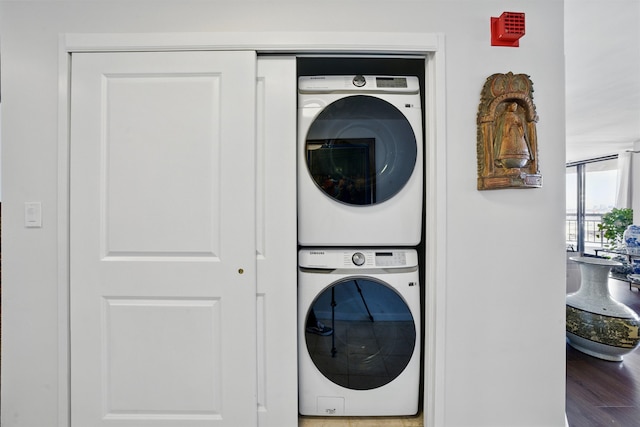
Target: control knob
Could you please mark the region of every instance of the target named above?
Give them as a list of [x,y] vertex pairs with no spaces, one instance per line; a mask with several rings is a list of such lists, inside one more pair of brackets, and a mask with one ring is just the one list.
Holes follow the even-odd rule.
[[365,86],[366,82],[366,79],[361,75],[356,75],[353,79],[352,81],[353,85],[357,87],[361,87]]
[[361,266],[365,263],[366,257],[365,259],[365,255],[360,252],[357,252],[352,255],[352,262],[357,266]]

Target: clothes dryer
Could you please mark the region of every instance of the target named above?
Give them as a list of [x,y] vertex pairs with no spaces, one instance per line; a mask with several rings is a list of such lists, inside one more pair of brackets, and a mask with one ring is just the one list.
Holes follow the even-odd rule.
[[299,332],[299,412],[303,415],[326,416],[395,416],[416,414],[418,410],[421,347],[419,270],[416,250],[411,249],[304,249],[299,251],[298,316]]
[[379,76],[307,76],[298,78],[298,241],[303,246],[415,246],[421,241],[423,190],[423,151],[422,114],[419,81],[417,77]]

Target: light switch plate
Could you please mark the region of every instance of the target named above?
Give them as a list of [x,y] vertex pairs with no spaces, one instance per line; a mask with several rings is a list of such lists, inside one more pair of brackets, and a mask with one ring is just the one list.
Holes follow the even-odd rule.
[[25,227],[30,228],[37,228],[42,227],[42,211],[41,202],[25,202],[24,207],[25,223]]

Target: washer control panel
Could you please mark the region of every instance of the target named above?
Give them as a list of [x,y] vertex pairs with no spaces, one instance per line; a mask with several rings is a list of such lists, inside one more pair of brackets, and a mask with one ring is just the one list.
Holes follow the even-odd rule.
[[412,249],[303,249],[299,251],[299,266],[305,268],[336,269],[355,268],[380,269],[416,267],[418,266],[417,252]]

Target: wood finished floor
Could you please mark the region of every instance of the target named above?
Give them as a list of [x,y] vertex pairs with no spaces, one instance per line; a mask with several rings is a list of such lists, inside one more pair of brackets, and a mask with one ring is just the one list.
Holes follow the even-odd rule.
[[424,427],[422,413],[417,416],[411,417],[308,417],[304,416],[299,418],[299,427]]
[[[623,362],[610,362],[586,355],[567,345],[566,374],[566,414],[570,427],[600,427],[609,426],[632,427],[640,427],[640,348],[625,356]],[[630,290],[627,283],[615,280],[610,280],[609,289],[614,298],[640,313],[640,292],[636,289]]]

